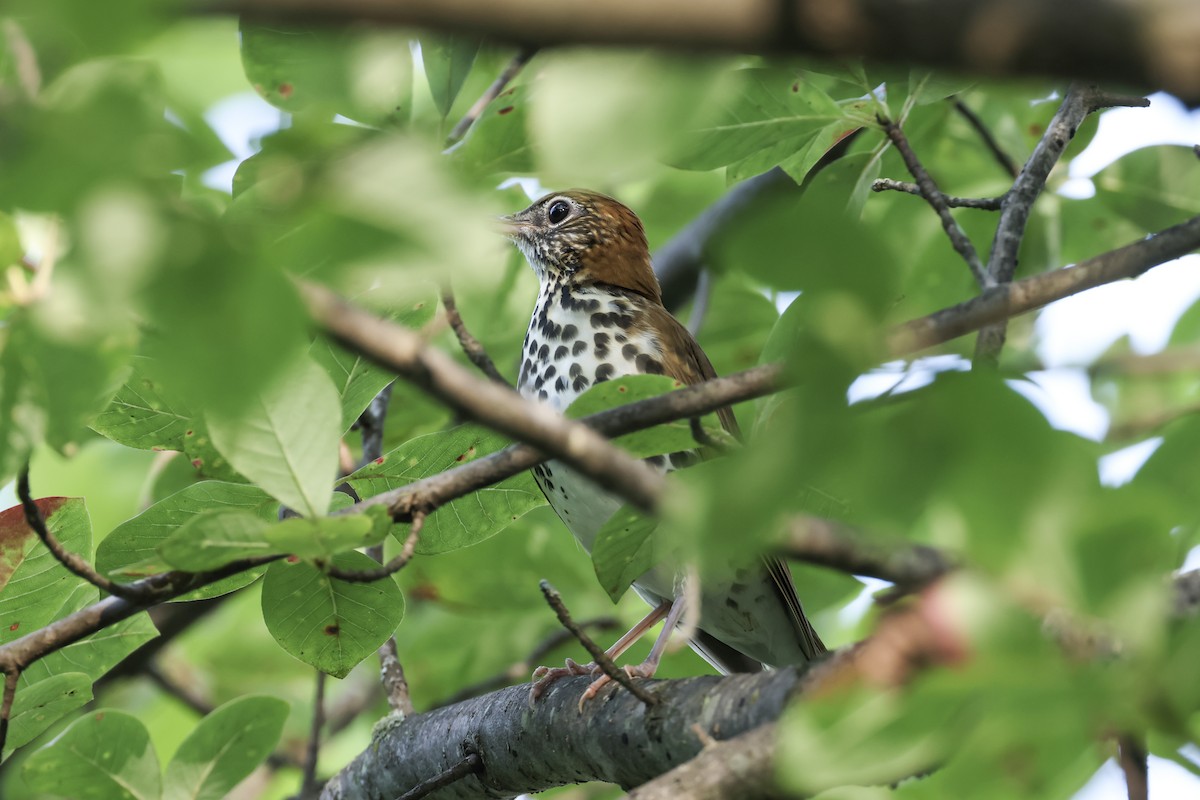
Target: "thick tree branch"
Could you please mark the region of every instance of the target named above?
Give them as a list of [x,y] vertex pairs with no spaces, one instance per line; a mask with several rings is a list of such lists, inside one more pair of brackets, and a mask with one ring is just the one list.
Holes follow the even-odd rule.
[[654,45],[685,50],[708,49],[737,52],[786,52],[822,56],[860,56],[987,75],[1049,75],[1164,89],[1188,101],[1200,102],[1200,19],[1191,0],[1162,0],[1150,4],[1115,0],[1063,0],[1030,3],[1025,0],[872,0],[702,0],[662,0],[653,4],[635,0],[610,0],[604,3],[564,3],[553,0],[191,0],[194,9],[341,22],[365,19],[403,25],[466,32],[524,44]]
[[698,756],[629,793],[625,800],[731,800],[736,797],[745,800],[771,800],[794,796],[780,791],[774,779],[773,758],[778,733],[776,723],[768,723],[727,741],[714,742],[705,747]]
[[444,353],[428,345],[419,334],[354,307],[327,290],[309,283],[300,287],[314,319],[337,341],[399,375],[464,415],[513,438],[533,444],[565,462],[603,487],[646,511],[654,510],[664,482],[662,475],[585,426],[554,413],[542,405],[529,402],[508,389],[475,377]]

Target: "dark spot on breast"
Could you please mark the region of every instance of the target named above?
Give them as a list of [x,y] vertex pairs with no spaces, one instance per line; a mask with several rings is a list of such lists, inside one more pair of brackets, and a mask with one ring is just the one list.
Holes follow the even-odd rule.
[[660,468],[664,466],[665,460],[664,456],[660,455],[654,455],[643,460],[651,465]]
[[573,390],[577,393],[581,392],[588,387],[589,383],[588,378],[581,375],[574,378],[572,386]]
[[585,350],[587,346],[586,341],[579,339],[581,340],[576,340],[571,349],[571,355],[577,356]]
[[585,304],[586,310],[591,311],[595,311],[599,309],[601,304],[599,300],[595,299],[587,300]]
[[546,377],[542,375],[539,375],[534,382],[534,389],[541,389],[546,381]]
[[546,369],[543,376],[547,379],[554,377],[557,373],[557,368],[553,365],[549,365]]
[[635,360],[635,365],[640,372],[648,374],[663,374],[664,370],[663,366],[661,362],[645,354],[639,354]]
[[612,377],[615,371],[613,365],[606,363],[598,365],[595,371],[595,382],[598,383],[605,381]]
[[614,315],[607,313],[598,313],[600,312],[591,314],[590,321],[592,326],[597,328],[606,327],[610,327],[614,324],[613,319]]
[[556,348],[554,355],[554,360],[560,360],[566,356],[569,352],[569,349],[565,345],[561,345]]
[[548,394],[546,390],[543,389],[538,391],[538,397],[540,400],[544,400],[548,399]]
[[529,339],[528,344],[527,353],[532,356],[536,353],[537,349],[537,345],[535,341]]
[[565,392],[567,387],[567,383],[565,378],[560,376],[555,383],[555,387],[556,391],[560,393]]
[[576,337],[578,333],[578,330],[576,326],[572,324],[568,324],[562,328],[562,334],[563,338],[568,340]]
[[638,354],[638,347],[631,343],[629,344],[625,344],[622,348],[622,355],[628,360],[633,360]]
[[623,329],[628,330],[633,325],[634,319],[632,315],[619,315],[614,313],[610,315],[614,323]]
[[578,363],[572,363],[570,367],[568,372],[571,378],[579,377],[582,373],[582,366]]
[[557,339],[562,329],[562,326],[552,321],[547,321],[543,329],[543,332],[546,337],[550,339]]
[[599,358],[606,356],[608,351],[609,335],[606,333],[601,332],[594,335],[595,351],[595,355]]
[[682,469],[692,465],[697,461],[698,457],[693,451],[679,451],[670,454],[669,458],[672,466],[678,469]]
[[548,345],[543,344],[540,348],[538,352],[537,356],[539,360],[544,361],[548,359],[549,353],[549,349]]
[[618,343],[624,343],[628,341],[626,335],[619,332],[615,334],[615,338]]
[[726,596],[724,602],[727,607],[734,610],[738,610],[738,604],[736,600],[733,596]]

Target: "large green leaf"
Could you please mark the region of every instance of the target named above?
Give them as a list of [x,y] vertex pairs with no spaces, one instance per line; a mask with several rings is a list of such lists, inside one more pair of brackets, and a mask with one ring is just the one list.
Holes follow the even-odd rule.
[[288,704],[277,698],[265,696],[244,696],[224,704],[207,715],[180,746],[167,766],[163,796],[164,800],[221,800],[269,755],[279,739],[290,709]]
[[[345,677],[354,666],[370,655],[392,635],[404,614],[404,599],[394,579],[389,577],[370,583],[352,583],[334,579],[305,562],[289,559],[271,564],[261,590],[263,617],[268,629],[279,644],[293,656],[335,677]],[[332,564],[341,569],[361,571],[378,567],[378,563],[364,554],[351,551],[334,556]]]
[[325,371],[306,356],[294,360],[243,413],[236,415],[209,413],[207,420],[214,443],[236,469],[288,506],[308,516],[321,516],[329,507],[332,482],[336,475],[341,422],[341,410],[337,392]]
[[60,718],[91,701],[92,697],[92,678],[81,673],[63,673],[19,689],[15,695],[11,713],[3,757],[35,738]]
[[264,535],[271,524],[251,511],[237,508],[219,508],[200,513],[181,525],[157,547],[157,553],[173,568],[197,572],[211,570],[238,559],[268,554],[272,550]]
[[[122,661],[137,648],[159,635],[157,628],[145,611],[104,628],[89,636],[52,653],[32,664],[22,674],[22,682],[35,683],[66,673],[84,673],[94,682]],[[80,588],[57,616],[61,618],[98,601],[97,591]]]
[[159,800],[162,788],[159,763],[147,730],[136,717],[116,709],[105,709],[90,713],[76,721],[53,742],[32,754],[24,763],[23,774],[26,782],[34,789],[50,794],[88,800]]
[[1200,197],[1195,190],[1197,159],[1191,147],[1176,145],[1161,145],[1139,149],[1120,158],[1094,176],[1096,196],[1109,207],[1147,232],[1157,231],[1200,213]]
[[[528,471],[503,481],[453,501],[440,508],[425,521],[416,551],[428,554],[443,552],[471,545],[496,534],[524,514],[547,502]],[[509,442],[499,435],[474,425],[463,425],[449,430],[416,437],[352,474],[346,480],[363,499],[441,472],[503,448]],[[400,540],[407,536],[408,524],[399,524],[392,530]]]
[[486,177],[499,173],[523,173],[533,169],[533,153],[527,129],[528,92],[522,85],[505,90],[485,107],[466,140],[452,150],[452,162],[473,174]]
[[459,36],[448,36],[433,34],[427,34],[420,39],[423,63],[430,90],[437,108],[443,117],[447,115],[474,63],[480,44],[480,40]]
[[598,532],[592,550],[592,559],[597,579],[615,603],[635,580],[656,564],[657,558],[653,534],[659,522],[628,506],[622,506]]

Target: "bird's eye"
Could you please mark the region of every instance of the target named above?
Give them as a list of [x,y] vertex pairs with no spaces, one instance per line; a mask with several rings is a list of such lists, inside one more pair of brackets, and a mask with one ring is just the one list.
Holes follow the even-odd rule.
[[552,224],[558,224],[565,220],[570,212],[570,206],[565,200],[557,200],[550,205],[547,216],[549,220]]

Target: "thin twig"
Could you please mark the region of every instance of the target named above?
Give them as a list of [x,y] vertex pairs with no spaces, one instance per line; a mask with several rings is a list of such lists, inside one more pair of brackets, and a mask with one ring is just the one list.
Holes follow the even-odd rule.
[[19,669],[13,668],[5,673],[3,699],[0,703],[0,755],[2,755],[6,744],[12,707],[14,702],[16,689],[21,673]]
[[316,673],[313,715],[304,763],[302,783],[299,796],[303,800],[314,800],[319,794],[321,787],[317,778],[317,768],[319,757],[321,734],[324,724],[324,700],[326,680],[326,674],[318,669]]
[[636,684],[629,675],[615,665],[602,648],[591,639],[578,623],[574,622],[559,593],[548,581],[542,580],[539,585],[547,602],[555,612],[560,623],[575,636],[592,657],[595,663],[605,675],[625,688],[649,708],[659,702],[655,696]]
[[381,681],[384,687],[389,705],[393,712],[403,717],[413,714],[415,710],[410,695],[408,683],[402,664],[399,660],[396,640],[393,635],[380,647],[379,652],[381,663]]
[[477,753],[470,753],[460,761],[439,774],[417,785],[400,796],[397,800],[420,800],[438,790],[446,787],[480,771],[482,767],[482,759]]
[[465,324],[457,307],[456,300],[452,290],[448,286],[444,289],[442,298],[448,321],[468,359],[492,381],[512,389],[511,385],[498,370],[481,342],[470,333]]
[[[561,629],[554,632],[535,647],[525,659],[515,662],[502,671],[488,678],[462,688],[446,699],[438,702],[433,707],[438,708],[454,704],[515,683],[526,681],[531,670],[551,652],[565,643],[575,639],[570,630]],[[618,627],[619,621],[613,617],[603,617],[577,623],[581,629],[611,630]]]
[[327,562],[323,565],[325,573],[333,578],[352,583],[368,583],[384,579],[394,574],[407,565],[413,557],[426,516],[424,512],[416,512],[413,516],[410,531],[402,547],[401,552],[379,568],[367,570],[345,570]]
[[[1002,198],[962,198],[944,195],[943,198],[948,207],[967,208],[994,211],[1000,209]],[[921,188],[915,183],[883,178],[874,181],[871,188],[873,192],[897,191],[917,196],[923,196]]]
[[966,262],[978,285],[983,288],[993,285],[993,279],[989,277],[973,245],[951,214],[944,195],[920,162],[900,127],[893,121],[881,117],[877,120],[890,140],[894,144],[920,189],[921,195],[937,214],[954,248]]
[[692,417],[689,421],[690,428],[693,438],[699,445],[709,447],[718,452],[725,452],[729,449],[727,445],[710,435],[703,425],[700,417]]
[[1012,178],[1016,178],[1019,173],[1019,167],[1013,159],[1000,145],[988,127],[978,115],[957,96],[950,97],[956,111],[961,115],[976,132],[999,164]]
[[26,522],[59,563],[76,576],[112,595],[128,600],[134,601],[140,599],[141,595],[139,591],[126,585],[116,583],[98,573],[84,558],[65,549],[57,539],[48,529],[46,521],[31,494],[29,478],[29,465],[25,464],[18,476],[17,485],[17,493],[22,505]]
[[489,87],[471,107],[451,131],[447,138],[447,144],[452,144],[462,139],[490,102],[498,96],[535,54],[538,48],[534,47],[524,47],[514,56]]
[[1144,745],[1133,734],[1123,734],[1117,737],[1118,745],[1118,762],[1125,776],[1128,800],[1148,800],[1148,776],[1147,753]]
[[912,589],[928,585],[957,567],[956,561],[934,548],[901,540],[892,540],[872,537],[848,525],[830,519],[801,515],[791,519],[787,525],[781,550],[788,557],[848,573],[878,578]]

